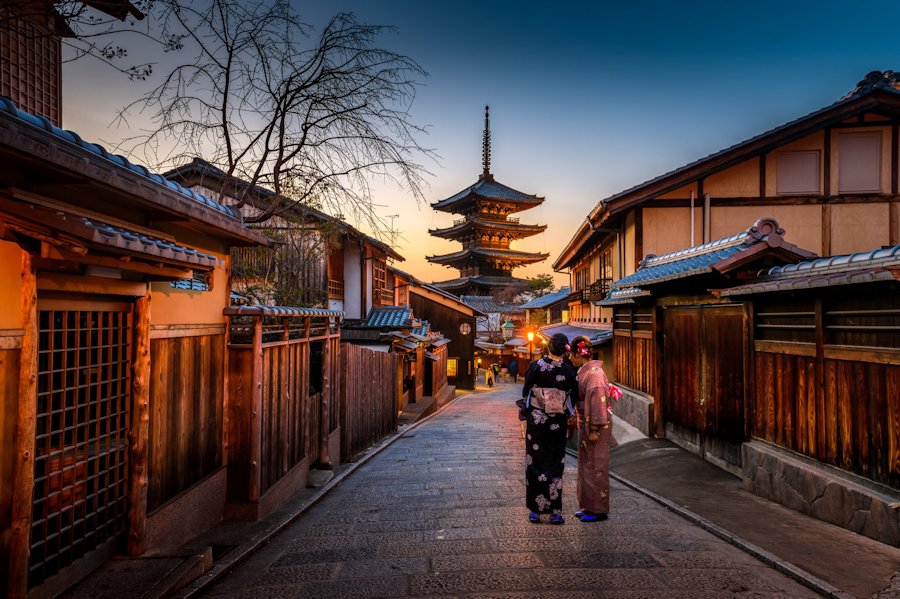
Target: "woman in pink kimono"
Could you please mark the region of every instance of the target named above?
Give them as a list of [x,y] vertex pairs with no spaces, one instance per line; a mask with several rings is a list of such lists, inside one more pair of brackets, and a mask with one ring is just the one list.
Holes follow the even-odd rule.
[[577,376],[579,391],[576,407],[578,436],[577,500],[580,508],[576,515],[583,522],[595,522],[607,519],[609,510],[609,455],[611,436],[611,389],[619,391],[611,386],[602,368],[602,362],[591,359],[591,343],[586,337],[576,337],[571,344],[571,359],[578,371]]

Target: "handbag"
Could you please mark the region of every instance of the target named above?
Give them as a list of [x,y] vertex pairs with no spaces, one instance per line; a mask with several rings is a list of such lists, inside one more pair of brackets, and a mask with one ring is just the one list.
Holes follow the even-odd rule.
[[566,406],[567,392],[563,390],[555,388],[547,388],[535,387],[531,389],[532,397],[532,406],[543,411],[549,415],[561,414],[566,412]]

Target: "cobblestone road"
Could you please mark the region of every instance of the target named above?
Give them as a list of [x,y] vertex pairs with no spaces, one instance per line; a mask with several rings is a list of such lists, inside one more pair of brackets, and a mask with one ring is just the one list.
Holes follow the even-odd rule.
[[[607,522],[586,525],[570,516],[565,526],[530,525],[523,502],[523,443],[512,403],[518,387],[508,385],[491,392],[461,397],[437,416],[406,432],[393,444],[365,464],[301,518],[210,589],[206,596],[272,599],[292,597],[456,597],[493,598],[656,597],[696,599],[730,597],[816,597],[814,593],[648,499],[614,482],[611,494],[611,516]],[[563,497],[567,515],[574,512],[575,463],[568,462]]]

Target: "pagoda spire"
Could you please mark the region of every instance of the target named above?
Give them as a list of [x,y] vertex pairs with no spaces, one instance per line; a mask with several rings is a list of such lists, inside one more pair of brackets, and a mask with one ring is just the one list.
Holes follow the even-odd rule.
[[491,179],[490,168],[490,157],[491,151],[490,147],[491,143],[489,120],[489,106],[485,106],[485,122],[483,136],[483,173],[482,178],[487,179]]

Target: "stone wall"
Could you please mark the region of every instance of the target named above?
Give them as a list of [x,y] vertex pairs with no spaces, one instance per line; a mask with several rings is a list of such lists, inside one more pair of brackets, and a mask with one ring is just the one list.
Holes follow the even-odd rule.
[[615,383],[622,392],[622,396],[619,401],[613,403],[613,414],[639,430],[646,436],[652,436],[650,429],[650,423],[654,421],[654,411],[655,405],[652,397],[619,384]]
[[806,457],[760,441],[751,441],[742,445],[742,472],[745,490],[800,512],[893,546],[900,546],[900,492],[815,461]]

